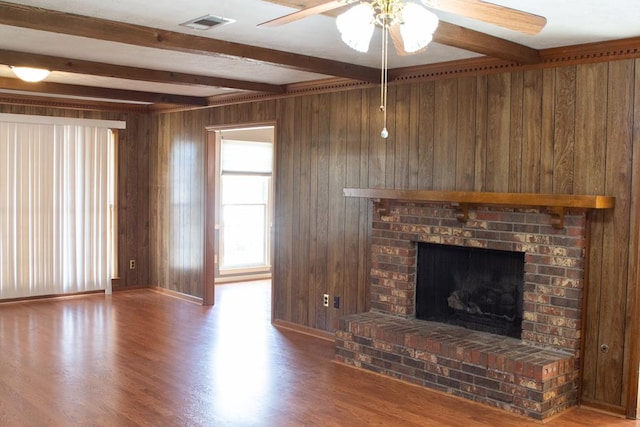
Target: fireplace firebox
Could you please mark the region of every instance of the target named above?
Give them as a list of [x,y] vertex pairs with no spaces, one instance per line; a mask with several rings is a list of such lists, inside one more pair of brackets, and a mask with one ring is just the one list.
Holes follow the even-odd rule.
[[426,243],[418,242],[416,293],[416,319],[445,323],[520,339],[522,330],[524,271],[524,253],[489,249]]

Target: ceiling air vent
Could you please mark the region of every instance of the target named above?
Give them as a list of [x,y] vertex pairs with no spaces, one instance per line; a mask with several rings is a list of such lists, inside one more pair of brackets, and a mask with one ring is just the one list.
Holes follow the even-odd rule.
[[234,20],[212,15],[207,15],[185,22],[179,25],[193,29],[200,30],[207,30],[217,26],[223,25],[229,23],[234,22]]

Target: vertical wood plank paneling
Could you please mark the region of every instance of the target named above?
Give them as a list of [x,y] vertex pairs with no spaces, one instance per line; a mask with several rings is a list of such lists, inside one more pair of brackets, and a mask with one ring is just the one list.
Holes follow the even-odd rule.
[[601,124],[607,122],[607,109],[602,107],[607,105],[607,85],[602,83],[608,81],[608,64],[604,63],[584,65],[577,70],[576,81],[576,106],[575,132],[576,138],[574,176],[574,189],[576,193],[584,194],[588,191],[600,193],[604,191],[605,164],[599,160],[606,155],[606,144],[602,144],[606,139],[606,128]]
[[204,265],[202,279],[203,292],[202,301],[203,305],[208,306],[215,305],[215,279],[216,275],[219,270],[219,263],[217,257],[217,246],[218,240],[216,223],[217,225],[219,221],[220,213],[218,212],[216,200],[219,196],[216,186],[218,179],[218,169],[217,162],[219,154],[216,151],[218,139],[218,132],[207,129],[206,134],[204,155],[203,159],[205,172],[204,197],[204,233],[203,231],[204,243],[203,247]]
[[575,134],[575,86],[576,66],[558,68],[556,78],[556,92],[554,126],[554,141],[553,192],[563,194],[570,194],[573,190],[573,162]]
[[[323,284],[319,283],[318,274],[320,267],[319,242],[317,219],[319,207],[318,202],[318,177],[319,173],[318,166],[318,159],[319,123],[322,119],[319,117],[321,105],[317,97],[308,97],[310,106],[311,116],[309,117],[310,123],[310,132],[309,139],[305,142],[309,147],[309,163],[310,167],[309,180],[309,244],[309,268],[307,273],[308,293],[307,301],[309,313],[309,319],[306,325],[316,328],[321,328],[318,319],[323,315],[324,309],[318,302],[324,292]],[[280,317],[285,320],[290,320],[285,317]],[[302,139],[299,143],[303,143]]]
[[292,251],[291,286],[293,295],[292,300],[292,312],[295,313],[296,323],[308,323],[309,300],[307,287],[294,284],[303,283],[308,258],[307,254],[308,242],[305,236],[308,231],[308,220],[309,214],[307,210],[308,204],[304,202],[308,196],[307,171],[303,170],[303,166],[306,162],[304,154],[306,144],[297,143],[300,139],[305,137],[307,127],[309,123],[303,115],[303,101],[300,97],[292,100],[293,108],[289,113],[293,115],[293,132],[291,136],[292,141],[291,148],[293,152],[292,157],[293,196],[290,201],[291,205],[292,221],[291,227],[293,240]]
[[345,198],[343,192],[346,180],[346,164],[347,160],[346,143],[348,109],[346,92],[331,93],[330,103],[331,107],[329,146],[329,177],[328,242],[329,249],[327,261],[328,280],[327,287],[330,298],[328,310],[327,322],[323,327],[330,330],[337,312],[333,307],[333,296],[344,297],[344,281],[345,271],[348,267],[345,262]]
[[411,85],[404,85],[396,86],[395,119],[394,123],[395,133],[395,140],[389,141],[395,145],[394,160],[395,158],[394,171],[394,179],[393,188],[404,189],[409,188],[409,163],[410,129]]
[[511,115],[510,106],[510,75],[506,74],[488,75],[487,87],[488,91],[487,102],[487,152],[486,191],[509,191],[510,141],[510,119]]
[[[314,297],[316,304],[322,304],[322,295],[330,291],[328,264],[329,247],[328,232],[329,217],[332,213],[329,194],[330,188],[330,178],[329,174],[330,166],[330,142],[331,138],[330,127],[331,95],[323,94],[318,96],[318,118],[317,183],[317,198],[316,229],[317,245],[316,260],[317,264],[316,279],[317,293]],[[314,327],[327,330],[329,326],[327,308],[317,311]]]
[[273,116],[272,112],[275,101],[263,101],[250,104],[250,114],[249,116],[251,121],[266,122],[271,120]]
[[[205,128],[206,124],[203,119],[204,115],[200,112],[196,114],[185,114],[185,126],[188,130],[186,143],[189,148],[189,155],[188,164],[185,166],[187,170],[191,169],[186,178],[188,180],[186,185],[194,192],[193,200],[186,214],[186,219],[190,233],[187,246],[185,265],[189,265],[188,274],[188,282],[183,293],[204,297],[204,289],[202,280],[204,268],[204,235],[203,231],[205,207],[204,203],[206,168],[206,135]],[[195,186],[191,181],[199,181]]]
[[[606,141],[606,128],[601,124],[606,122],[606,109],[601,107],[607,103],[607,86],[601,83],[607,80],[608,64],[595,64],[579,68],[576,78],[577,85],[576,98],[576,138],[574,184],[575,192],[581,194],[591,191],[600,194],[604,191],[604,162],[606,146],[602,141]],[[590,256],[592,260],[587,293],[596,298],[588,298],[588,304],[586,308],[586,319],[597,319],[600,308],[600,298],[602,282],[601,266],[598,262],[603,256],[602,238],[603,234],[603,216],[592,224],[592,242]],[[597,363],[600,353],[598,328],[586,328],[584,335],[584,356],[583,397],[589,399],[595,398]]]
[[475,166],[474,191],[486,191],[487,161],[487,116],[488,112],[487,108],[488,104],[488,76],[481,76],[477,78],[476,93],[476,137]]
[[371,130],[370,122],[374,120],[372,116],[376,112],[371,109],[371,99],[373,96],[372,90],[361,90],[361,105],[359,109],[361,113],[360,130],[361,131],[360,138],[361,139],[359,156],[360,184],[363,188],[372,187],[369,180],[370,172],[370,163],[371,143],[372,139],[370,134]]
[[476,78],[463,78],[458,81],[457,113],[458,117],[458,131],[456,137],[456,170],[455,189],[462,191],[473,191],[475,174],[474,162],[475,158],[475,135],[476,131],[475,112],[476,103],[474,95],[476,92]]
[[[367,199],[359,199],[359,205],[358,234],[359,238],[358,245],[358,278],[356,307],[354,313],[368,311],[369,309],[369,277],[370,265],[369,246],[371,215],[371,202]],[[369,180],[369,156],[371,141],[369,134],[370,130],[370,124],[372,111],[370,107],[371,98],[372,94],[371,90],[362,90],[361,113],[362,120],[361,124],[360,157],[360,187],[365,188],[371,187]],[[349,301],[344,304],[354,304]]]
[[396,156],[395,152],[397,143],[396,133],[398,129],[395,123],[396,117],[396,99],[397,85],[390,85],[388,89],[387,120],[387,128],[389,132],[389,138],[385,139],[380,137],[380,127],[377,137],[386,148],[385,163],[385,188],[394,188],[395,182],[395,172]]
[[542,111],[541,134],[541,164],[540,169],[541,173],[540,180],[540,193],[552,193],[554,188],[554,135],[555,131],[554,127],[556,88],[556,69],[544,69],[543,72]]
[[508,191],[513,192],[521,192],[523,168],[522,166],[523,152],[523,123],[524,119],[523,114],[524,92],[524,76],[523,72],[516,72],[511,74],[510,106],[511,110],[510,119],[510,135],[509,140],[510,144],[509,155],[509,168]]
[[[298,181],[299,192],[297,198],[299,205],[298,236],[297,241],[298,247],[295,257],[298,263],[295,283],[300,283],[297,287],[297,299],[299,304],[304,306],[305,320],[303,324],[308,325],[315,314],[315,306],[309,297],[313,290],[313,282],[310,277],[312,269],[311,243],[312,220],[315,214],[312,208],[312,178],[311,171],[312,153],[310,141],[313,134],[312,124],[313,110],[311,97],[304,97],[299,100],[299,108],[296,108],[296,125],[295,142],[299,149],[299,169],[300,173]],[[304,140],[308,143],[300,143]]]
[[426,82],[420,86],[419,93],[420,98],[419,103],[419,122],[418,127],[419,131],[418,154],[419,159],[418,172],[418,189],[433,189],[434,153],[434,148],[435,128],[434,124],[435,116],[435,82]]
[[601,306],[602,276],[603,241],[604,233],[604,213],[599,211],[589,212],[590,222],[590,249],[588,255],[588,274],[585,292],[587,299],[586,312],[584,316],[585,322],[583,336],[585,341],[584,345],[582,381],[581,389],[582,399],[586,401],[595,400],[597,383],[597,364],[600,350],[599,345],[599,330],[598,319]]
[[[146,115],[135,115],[133,120],[127,120],[126,116],[122,117],[127,123],[127,129],[118,131],[118,176],[117,191],[118,217],[119,221],[117,233],[118,255],[118,266],[119,280],[115,290],[135,286],[146,286],[149,282],[150,265],[149,260],[149,199],[150,195],[149,178],[149,164],[150,160],[148,156],[138,156],[139,152],[149,153],[150,129],[150,117]],[[136,269],[130,269],[128,262],[131,258],[136,260]]]
[[372,88],[367,91],[368,95],[369,104],[367,109],[368,113],[368,138],[370,150],[368,156],[368,170],[369,174],[368,177],[369,185],[373,188],[385,188],[386,168],[386,164],[388,140],[380,138],[380,132],[382,128],[382,115],[379,111],[380,102],[379,93],[379,89]]
[[164,255],[167,238],[166,234],[160,232],[162,224],[160,212],[162,212],[167,185],[166,181],[167,173],[166,169],[167,165],[168,129],[168,117],[164,115],[158,117],[157,124],[157,135],[158,139],[155,145],[157,147],[152,156],[151,179],[152,184],[151,199],[151,231],[150,236],[151,242],[150,246],[151,258],[151,284],[157,286],[167,283],[166,279],[168,276],[166,263],[161,263],[160,255]]
[[540,191],[542,124],[542,104],[543,72],[538,70],[524,72],[523,109],[523,123],[522,166],[521,191],[533,193]]
[[[362,273],[360,263],[365,261],[359,256],[360,242],[360,200],[353,198],[345,198],[345,250],[344,256],[345,262],[344,283],[341,293],[341,305],[337,315],[357,312],[358,307],[359,291],[358,280]],[[362,126],[361,122],[347,119],[346,140],[346,150],[345,154],[346,166],[344,183],[346,187],[360,187],[360,168],[361,142]],[[347,118],[351,115],[362,118],[362,91],[348,91],[347,96]],[[342,189],[339,192],[342,197]],[[352,261],[357,259],[357,263]]]
[[611,350],[598,358],[596,400],[622,406],[623,378],[624,332],[626,313],[626,298],[627,288],[627,276],[629,253],[629,246],[619,244],[629,240],[629,226],[632,167],[631,162],[633,150],[632,144],[633,114],[633,60],[609,62],[608,98],[607,107],[606,193],[616,197],[616,209],[605,212],[604,252],[602,273],[603,281],[602,285],[607,291],[601,293],[601,306],[598,319],[601,343],[607,343]]
[[[601,83],[608,81],[608,64],[591,64],[578,68],[576,75],[576,107],[575,130],[576,138],[574,176],[574,192],[583,194],[588,191],[602,194],[605,188],[604,173],[606,164],[600,160],[606,158],[606,143],[606,127],[601,125],[607,122],[607,109],[602,107],[607,106],[607,85]],[[601,371],[598,366],[601,355],[600,346],[600,328],[587,328],[584,333],[583,388],[583,398],[588,399],[595,399]],[[607,286],[601,265],[592,262],[587,286],[588,304],[585,308],[587,323],[599,318],[602,309],[601,298],[603,286]],[[594,221],[591,228],[592,242],[589,257],[594,260],[602,259],[604,249],[603,240],[605,236],[604,217],[600,215],[601,221]]]
[[225,123],[241,123],[240,118],[238,113],[240,106],[238,105],[228,105],[224,110]]
[[410,87],[409,125],[408,126],[409,137],[408,156],[408,174],[409,178],[408,187],[410,189],[418,189],[419,173],[420,166],[419,162],[420,156],[420,149],[419,145],[420,139],[420,135],[419,131],[420,127],[420,85],[417,83],[412,83]]
[[169,230],[169,237],[167,240],[166,245],[167,275],[169,277],[168,288],[172,290],[177,290],[181,288],[182,276],[176,267],[181,265],[181,261],[177,256],[182,253],[177,250],[182,244],[180,237],[180,210],[178,206],[173,206],[177,199],[176,195],[181,192],[182,186],[178,178],[181,161],[182,150],[179,138],[180,134],[180,113],[169,117],[169,123],[168,127],[169,131],[168,140],[170,144],[170,148],[167,154],[168,159],[167,168],[167,198],[163,201],[165,218],[165,230]]
[[181,112],[168,117],[165,136],[166,148],[160,169],[166,171],[163,185],[163,199],[158,201],[163,216],[159,219],[158,237],[161,242],[160,249],[166,267],[164,267],[165,278],[161,283],[169,289],[201,297],[203,291],[201,282],[203,267],[203,225],[204,165],[204,127],[200,113]]
[[[222,107],[214,107],[207,111],[209,112],[208,117],[208,125],[224,124],[224,118],[223,114],[224,110]],[[277,110],[274,106],[273,111]]]
[[165,208],[164,204],[167,198],[166,190],[168,187],[168,154],[170,146],[168,137],[169,131],[169,117],[166,115],[162,115],[157,118],[156,134],[158,140],[153,142],[156,149],[152,151],[151,162],[151,194],[150,219],[151,227],[150,231],[151,275],[151,284],[155,286],[164,286],[168,285],[168,270],[167,262],[163,262],[166,258],[169,237],[167,232],[162,232],[165,220],[162,214]]
[[451,186],[455,184],[456,174],[455,168],[457,148],[456,143],[458,124],[457,118],[458,96],[458,85],[455,79],[435,81],[435,107],[436,105],[434,120],[434,148],[433,189],[438,190],[450,190]]
[[277,150],[276,177],[277,181],[275,199],[275,236],[276,240],[274,274],[278,284],[275,294],[276,298],[276,312],[293,322],[307,321],[295,310],[299,308],[294,302],[298,294],[296,286],[293,282],[294,272],[294,261],[293,252],[295,243],[293,226],[294,219],[295,199],[291,196],[294,192],[294,184],[298,177],[294,176],[295,116],[296,103],[295,98],[281,99],[278,104],[278,125],[276,129]]
[[625,362],[626,372],[625,376],[626,394],[625,398],[626,414],[627,418],[637,418],[640,411],[638,397],[638,388],[633,386],[638,382],[639,371],[635,368],[640,366],[640,345],[636,339],[640,334],[640,240],[640,153],[640,59],[635,59],[634,64],[633,111],[633,145],[630,218],[630,243],[629,272],[627,298],[627,315],[625,333]]

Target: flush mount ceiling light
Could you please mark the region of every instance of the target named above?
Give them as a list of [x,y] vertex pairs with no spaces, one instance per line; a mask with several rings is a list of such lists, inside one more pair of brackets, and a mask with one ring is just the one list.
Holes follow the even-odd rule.
[[[383,114],[383,128],[381,132],[381,137],[386,139],[389,135],[386,127],[387,114],[388,58],[388,41],[390,32],[396,46],[401,54],[409,54],[417,52],[425,48],[431,41],[439,22],[437,16],[433,13],[415,3],[408,3],[403,0],[372,0],[367,2],[362,1],[337,17],[336,24],[343,40],[348,46],[363,53],[368,51],[373,32],[376,25],[382,28],[383,33],[382,42],[382,50],[380,108]],[[347,0],[347,3],[352,3],[358,0]]]
[[28,67],[19,67],[11,66],[10,68],[17,77],[24,81],[29,82],[39,82],[45,79],[50,74],[50,70]]

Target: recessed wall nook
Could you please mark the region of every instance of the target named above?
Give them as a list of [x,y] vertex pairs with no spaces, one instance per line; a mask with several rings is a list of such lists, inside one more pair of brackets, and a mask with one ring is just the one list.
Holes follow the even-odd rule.
[[[609,209],[614,207],[614,198],[604,196],[549,195],[510,193],[452,192],[365,189],[344,189],[347,197],[367,197],[374,201],[371,228],[370,312],[342,317],[336,321],[336,361],[455,395],[536,419],[543,420],[577,404],[580,375],[580,358],[584,289],[587,278],[585,255],[588,250],[588,212],[593,209]],[[503,262],[490,258],[479,263],[490,267],[480,272],[482,284],[465,285],[470,268],[463,262],[453,262],[453,280],[461,283],[439,293],[433,291],[432,299],[440,299],[445,307],[439,310],[464,319],[474,317],[487,324],[487,318],[518,317],[518,332],[503,333],[482,327],[471,329],[462,321],[421,320],[426,316],[416,314],[416,276],[429,274],[429,262],[418,271],[418,247],[424,245],[479,249],[512,254],[524,261],[519,274],[517,266],[515,276],[522,275],[521,291],[495,291],[507,287],[504,283],[489,283],[491,279],[509,283],[512,278],[496,279],[495,264]],[[495,313],[488,314],[489,301],[497,299],[514,309],[494,308]],[[490,296],[470,298],[470,288],[487,288]]]

